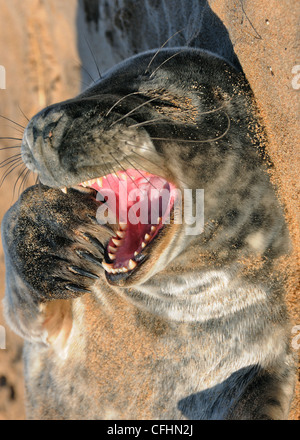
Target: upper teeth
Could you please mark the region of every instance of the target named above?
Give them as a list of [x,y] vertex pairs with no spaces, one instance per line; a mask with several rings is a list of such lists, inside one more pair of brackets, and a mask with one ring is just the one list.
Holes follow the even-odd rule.
[[116,233],[121,239],[125,237],[126,233],[127,232],[123,231],[118,230]]
[[85,187],[89,186],[90,187],[95,183],[97,183],[99,187],[102,187],[102,179],[105,177],[99,177],[101,178],[96,178],[82,182],[81,181],[81,185]]
[[116,238],[112,238],[112,242],[116,245],[114,246],[120,247],[122,244],[122,240],[120,240]]

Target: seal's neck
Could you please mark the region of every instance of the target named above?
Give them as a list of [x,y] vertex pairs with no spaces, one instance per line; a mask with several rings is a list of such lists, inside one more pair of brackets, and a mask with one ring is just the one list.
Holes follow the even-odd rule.
[[138,307],[156,315],[162,316],[168,320],[186,322],[204,322],[213,319],[219,319],[230,315],[238,311],[247,306],[260,302],[266,302],[266,292],[261,288],[242,282],[229,271],[218,269],[210,269],[196,273],[193,271],[181,274],[174,274],[172,278],[167,274],[162,273],[158,274],[146,283],[134,289],[125,289],[124,292]]

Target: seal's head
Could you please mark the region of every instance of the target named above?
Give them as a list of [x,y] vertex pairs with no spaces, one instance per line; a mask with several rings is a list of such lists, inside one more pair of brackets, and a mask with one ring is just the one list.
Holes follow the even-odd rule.
[[[145,53],[127,60],[110,71],[94,85],[74,99],[50,106],[35,116],[29,123],[25,132],[22,147],[22,157],[28,168],[38,173],[41,182],[45,185],[58,188],[74,187],[93,190],[99,203],[98,222],[110,224],[115,235],[106,243],[105,267],[108,282],[124,286],[142,282],[161,269],[190,243],[196,234],[187,237],[187,210],[183,221],[174,221],[178,211],[183,212],[182,206],[195,209],[195,195],[188,202],[183,198],[184,190],[206,189],[211,195],[209,209],[210,216],[217,212],[216,189],[213,183],[215,172],[228,161],[228,157],[234,158],[243,141],[246,150],[250,110],[245,113],[245,107],[249,108],[250,92],[242,74],[222,59],[209,53],[193,49],[179,49]],[[234,175],[224,177],[223,188],[230,195],[235,186]],[[253,165],[258,158],[251,153],[242,160]],[[237,142],[237,130],[241,133]]]

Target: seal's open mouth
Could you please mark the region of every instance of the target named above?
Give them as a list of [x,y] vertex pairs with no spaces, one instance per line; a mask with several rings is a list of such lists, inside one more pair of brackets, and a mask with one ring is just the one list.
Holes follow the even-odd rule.
[[109,241],[106,247],[105,262],[102,263],[108,277],[112,281],[118,281],[131,275],[148,256],[149,247],[160,233],[165,224],[170,223],[170,218],[175,198],[175,186],[163,178],[141,170],[133,169],[126,170],[80,183],[82,186],[92,188],[98,192],[97,199],[102,202],[97,213],[97,219],[100,224],[116,225],[113,229],[116,233]]

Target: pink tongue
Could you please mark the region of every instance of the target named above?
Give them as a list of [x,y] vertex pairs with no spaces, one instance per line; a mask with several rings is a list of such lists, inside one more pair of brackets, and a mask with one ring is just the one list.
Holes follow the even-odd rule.
[[[99,179],[102,186],[95,182],[90,187],[100,192],[106,193],[102,190],[107,190],[114,194],[112,198],[108,197],[107,206],[116,213],[116,217],[119,222],[135,225],[135,229],[142,225],[157,224],[158,217],[161,217],[162,211],[166,211],[169,204],[169,197],[164,197],[164,202],[158,200],[161,192],[164,188],[169,191],[171,190],[170,186],[167,181],[159,177],[146,172],[133,169],[127,169],[129,170],[118,172],[119,175],[111,174]],[[134,209],[131,208],[135,205]]]
[[[90,186],[106,198],[105,208],[116,214],[116,219],[120,226],[118,226],[127,232],[123,233],[119,230],[122,235],[122,239],[117,236],[110,239],[108,246],[108,252],[113,252],[114,256],[113,263],[113,267],[117,269],[127,267],[130,260],[140,253],[144,247],[152,241],[162,227],[164,220],[170,212],[170,209],[174,202],[174,193],[171,193],[175,187],[164,179],[146,172],[133,169],[128,169],[117,174],[110,174],[97,180],[97,181]],[[121,226],[121,224],[127,224],[127,226]]]

